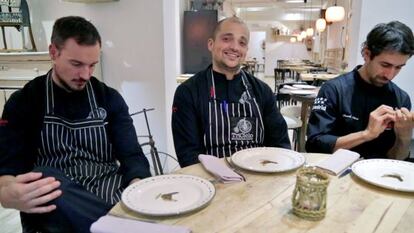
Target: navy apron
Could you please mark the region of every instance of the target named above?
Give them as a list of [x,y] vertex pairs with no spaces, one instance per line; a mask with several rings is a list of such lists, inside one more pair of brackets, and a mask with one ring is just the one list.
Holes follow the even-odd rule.
[[90,82],[87,83],[86,87],[90,108],[89,116],[85,119],[69,120],[59,116],[54,113],[54,99],[52,78],[49,72],[46,82],[46,112],[41,133],[41,144],[38,149],[39,154],[35,166],[44,167],[52,167],[60,170],[74,182],[80,185],[90,192],[101,198],[107,203],[115,204],[120,200],[122,191],[122,175],[119,174],[119,167],[117,164],[112,152],[112,145],[108,140],[105,125],[106,111],[102,108],[98,108],[92,86]]
[[238,102],[230,102],[218,99],[216,95],[213,70],[211,68],[211,78],[208,78],[208,87],[210,91],[210,96],[208,106],[208,124],[205,128],[204,137],[204,145],[206,149],[206,153],[220,158],[229,156],[239,150],[256,147],[263,145],[264,137],[264,126],[261,112],[258,105],[250,84],[244,72],[241,70],[241,78],[244,86],[244,90]]

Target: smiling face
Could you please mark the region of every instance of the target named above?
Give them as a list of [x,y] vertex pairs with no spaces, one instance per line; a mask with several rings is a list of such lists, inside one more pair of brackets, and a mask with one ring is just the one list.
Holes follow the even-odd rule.
[[60,49],[53,44],[49,45],[49,53],[53,63],[52,80],[60,87],[69,92],[83,90],[93,73],[96,64],[98,63],[100,51],[100,46],[99,42],[94,45],[79,45],[73,38],[69,38]]
[[398,52],[388,51],[381,52],[380,54],[371,58],[369,49],[365,49],[363,52],[365,63],[361,69],[361,77],[367,82],[375,86],[379,87],[383,86],[393,79],[400,71],[401,69],[406,63],[409,58],[409,55],[405,55]]
[[249,31],[245,24],[235,21],[234,21],[230,20],[226,20],[219,25],[219,28],[214,38],[209,39],[208,44],[208,49],[212,52],[213,66],[213,70],[225,74],[228,78],[239,72],[240,67],[246,56],[248,48],[249,35]]

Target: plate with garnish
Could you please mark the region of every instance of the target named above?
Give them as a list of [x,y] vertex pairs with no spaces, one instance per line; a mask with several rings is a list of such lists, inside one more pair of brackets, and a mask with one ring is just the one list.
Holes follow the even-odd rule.
[[363,160],[357,162],[352,165],[352,171],[356,176],[369,183],[383,188],[400,191],[409,192],[414,192],[414,163],[404,161],[388,159],[369,159]]

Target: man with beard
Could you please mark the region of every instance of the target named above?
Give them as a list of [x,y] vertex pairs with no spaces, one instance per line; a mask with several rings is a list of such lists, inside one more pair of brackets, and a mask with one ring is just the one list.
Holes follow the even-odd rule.
[[75,16],[59,18],[54,24],[49,51],[52,62],[52,69],[45,75],[37,77],[25,85],[23,89],[13,94],[5,106],[0,127],[0,199],[2,207],[18,209],[21,213],[23,232],[89,232],[89,226],[120,200],[122,190],[130,183],[150,175],[148,162],[139,146],[127,105],[117,91],[107,86],[91,75],[99,60],[101,41],[99,33],[93,25],[83,18]]
[[365,62],[362,66],[358,66],[352,71],[327,82],[322,86],[316,99],[309,119],[308,132],[308,140],[305,146],[308,152],[332,153],[341,148],[348,149],[358,152],[365,158],[381,158],[406,159],[409,155],[410,144],[414,122],[414,113],[410,112],[411,104],[408,94],[391,81],[399,72],[414,52],[414,41],[413,32],[401,22],[395,21],[385,24],[378,24],[368,34],[366,40],[363,44],[361,52]]
[[275,99],[273,93],[268,85],[249,74],[241,70],[241,65],[246,56],[249,39],[249,31],[246,25],[237,17],[232,17],[220,21],[214,30],[213,37],[208,40],[208,48],[212,54],[212,65],[197,74],[178,86],[174,97],[172,119],[172,128],[176,153],[181,166],[187,166],[198,162],[198,154],[209,154],[218,157],[229,156],[235,152],[242,149],[262,146],[290,148],[290,142],[288,137],[286,124],[282,116],[276,107]]

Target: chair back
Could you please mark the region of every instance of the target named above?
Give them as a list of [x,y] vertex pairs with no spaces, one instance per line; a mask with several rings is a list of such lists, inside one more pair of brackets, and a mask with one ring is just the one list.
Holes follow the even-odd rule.
[[290,106],[285,106],[280,109],[281,114],[284,115],[297,118],[300,119],[301,117],[301,105],[288,105]]

